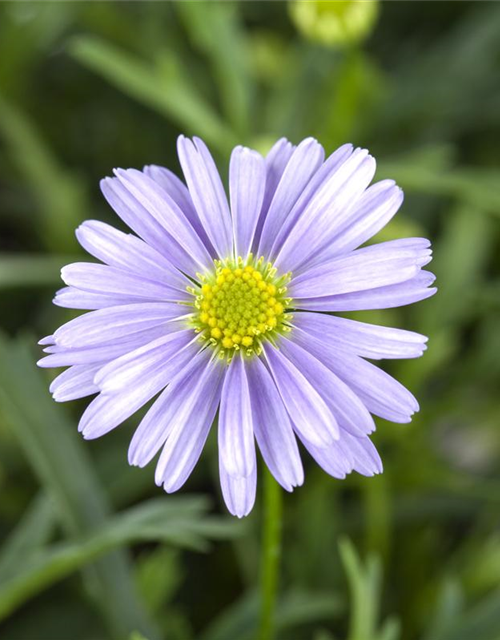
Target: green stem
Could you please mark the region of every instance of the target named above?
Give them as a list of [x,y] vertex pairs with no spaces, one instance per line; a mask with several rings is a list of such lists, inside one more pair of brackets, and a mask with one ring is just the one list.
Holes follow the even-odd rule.
[[278,587],[279,567],[281,552],[282,508],[282,492],[280,487],[266,467],[264,475],[264,512],[263,535],[261,558],[261,574],[262,578],[261,589],[261,610],[258,640],[273,640],[274,634],[274,612]]

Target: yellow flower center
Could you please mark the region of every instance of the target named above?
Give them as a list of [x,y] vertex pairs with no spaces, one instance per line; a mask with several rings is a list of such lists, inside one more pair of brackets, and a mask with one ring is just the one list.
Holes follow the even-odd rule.
[[195,330],[200,333],[202,339],[207,341],[214,347],[218,348],[220,357],[230,360],[234,352],[242,348],[248,356],[261,353],[261,340],[273,339],[273,335],[291,330],[287,322],[291,318],[287,312],[291,301],[286,295],[286,284],[290,279],[290,273],[280,277],[271,263],[264,263],[263,257],[254,263],[251,253],[245,263],[241,257],[236,260],[214,261],[215,268],[211,274],[199,275],[200,283],[197,288],[188,289],[195,295],[195,309],[194,320]]

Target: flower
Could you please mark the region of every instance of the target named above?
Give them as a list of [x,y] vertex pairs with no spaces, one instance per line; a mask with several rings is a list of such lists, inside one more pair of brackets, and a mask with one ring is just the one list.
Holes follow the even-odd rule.
[[99,221],[86,221],[75,232],[81,245],[102,263],[74,263],[61,269],[66,287],[57,292],[54,303],[65,308],[92,310],[61,326],[54,334],[40,341],[48,355],[38,362],[41,367],[70,367],[55,379],[50,388],[56,402],[97,394],[81,417],[79,429],[87,439],[97,438],[112,430],[158,395],[134,433],[129,450],[130,465],[146,466],[160,450],[155,482],[170,493],[182,487],[198,460],[217,412],[220,480],[228,511],[240,517],[249,513],[256,498],[256,443],[273,476],[287,490],[302,484],[304,478],[297,438],[325,471],[339,479],[354,470],[368,476],[382,472],[381,460],[368,435],[376,429],[371,413],[393,422],[408,423],[419,405],[406,388],[366,359],[419,357],[425,349],[426,337],[412,332],[367,324],[327,313],[402,306],[432,296],[434,276],[421,268],[431,260],[430,241],[416,237],[359,248],[393,218],[404,196],[391,179],[369,185],[375,173],[375,161],[366,150],[343,145],[325,161],[323,147],[310,137],[295,147],[285,139],[278,140],[265,159],[258,152],[239,146],[232,151],[229,173],[229,204],[211,153],[201,140],[179,137],[178,151],[186,185],[167,169],[157,166],[115,171],[115,177],[102,180],[102,193],[119,216],[137,235],[127,234]]
[[297,27],[305,37],[313,41],[329,47],[341,47],[354,44],[365,39],[371,34],[379,13],[379,5],[378,0],[293,0],[289,5],[290,16]]

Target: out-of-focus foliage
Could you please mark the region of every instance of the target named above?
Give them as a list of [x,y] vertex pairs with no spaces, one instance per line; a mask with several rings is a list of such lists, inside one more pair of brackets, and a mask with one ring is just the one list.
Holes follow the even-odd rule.
[[500,4],[472,2],[380,3],[378,20],[364,42],[331,49],[312,40],[291,20],[294,4],[249,1],[243,2],[114,3],[6,2],[0,4],[0,485],[0,637],[10,640],[161,640],[253,640],[257,626],[261,501],[243,524],[227,517],[218,490],[215,442],[212,438],[197,469],[180,496],[165,496],[154,485],[152,471],[129,468],[125,455],[136,418],[99,441],[82,443],[75,426],[85,402],[56,406],[48,396],[49,373],[35,370],[36,341],[72,315],[50,304],[62,264],[83,258],[72,229],[85,217],[117,222],[100,195],[97,180],[115,168],[157,163],[178,170],[174,143],[179,132],[204,136],[224,168],[232,145],[242,142],[264,151],[283,134],[295,142],[312,134],[330,151],[347,140],[368,147],[379,161],[378,178],[395,177],[407,194],[401,214],[379,235],[381,239],[423,234],[434,242],[439,295],[414,307],[355,315],[365,320],[404,327],[429,334],[429,349],[423,359],[386,365],[418,396],[422,409],[409,426],[379,422],[374,439],[385,461],[385,474],[372,480],[353,476],[342,482],[329,478],[307,460],[305,487],[286,497],[280,597],[275,619],[280,640],[498,640],[500,636],[500,398],[500,274]]

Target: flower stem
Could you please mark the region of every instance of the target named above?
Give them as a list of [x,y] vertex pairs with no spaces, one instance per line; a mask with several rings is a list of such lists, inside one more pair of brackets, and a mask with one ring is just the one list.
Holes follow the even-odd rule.
[[282,492],[280,487],[266,467],[264,473],[264,512],[263,535],[261,555],[261,601],[260,624],[258,640],[274,640],[274,614],[278,585],[281,550],[282,508]]

